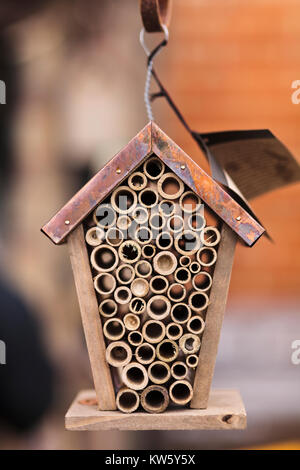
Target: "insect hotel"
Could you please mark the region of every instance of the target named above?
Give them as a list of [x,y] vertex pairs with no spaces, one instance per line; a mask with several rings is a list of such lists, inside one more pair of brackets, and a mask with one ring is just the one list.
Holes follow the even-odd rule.
[[69,250],[94,382],[95,391],[80,392],[66,416],[67,429],[236,429],[246,427],[246,415],[239,393],[233,390],[211,390],[211,386],[230,278],[236,242],[239,237],[247,246],[252,246],[264,232],[263,228],[156,125],[150,122],[125,148],[105,165],[43,228],[43,232],[56,244],[67,243]]

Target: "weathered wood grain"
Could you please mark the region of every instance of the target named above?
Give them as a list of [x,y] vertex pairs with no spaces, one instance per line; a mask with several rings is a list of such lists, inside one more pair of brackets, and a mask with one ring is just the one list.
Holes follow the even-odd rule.
[[246,413],[242,399],[237,390],[212,390],[209,400],[207,409],[203,410],[185,409],[173,409],[165,411],[163,415],[159,414],[150,414],[146,412],[135,412],[131,414],[125,414],[119,411],[99,411],[95,405],[91,404],[81,404],[80,401],[91,400],[95,399],[95,391],[91,390],[80,392],[72,404],[65,417],[66,430],[78,431],[121,430],[130,431],[153,430],[223,430],[244,429],[246,426]]
[[99,407],[102,410],[116,410],[114,390],[110,370],[105,357],[105,346],[99,314],[97,301],[94,289],[88,255],[85,243],[83,228],[81,224],[68,236],[68,244],[70,256],[80,308],[82,320],[92,371]]
[[207,407],[212,379],[214,371],[220,336],[226,305],[227,296],[229,287],[235,248],[237,237],[231,229],[224,223],[221,232],[221,241],[218,250],[218,257],[214,271],[213,282],[210,294],[210,303],[206,313],[205,328],[203,333],[198,365],[196,370],[193,389],[194,393],[191,403],[191,408],[201,409]]

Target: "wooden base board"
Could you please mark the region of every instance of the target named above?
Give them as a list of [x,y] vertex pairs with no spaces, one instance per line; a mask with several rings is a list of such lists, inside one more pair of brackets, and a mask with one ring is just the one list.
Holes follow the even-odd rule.
[[169,410],[161,414],[150,414],[146,412],[137,412],[130,414],[125,414],[119,411],[98,411],[96,403],[96,395],[94,390],[86,390],[79,393],[71,405],[66,415],[65,420],[66,429],[74,431],[84,431],[121,430],[127,431],[150,430],[221,430],[246,429],[246,411],[241,397],[239,391],[235,390],[212,390],[210,396],[207,409],[175,409]]

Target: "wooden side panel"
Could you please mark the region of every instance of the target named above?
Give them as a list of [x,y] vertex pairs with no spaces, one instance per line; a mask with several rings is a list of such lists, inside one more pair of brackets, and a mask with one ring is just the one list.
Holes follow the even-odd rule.
[[97,396],[100,410],[116,410],[114,390],[110,370],[105,358],[105,346],[101,323],[98,310],[98,306],[93,284],[92,277],[87,250],[85,245],[84,234],[82,225],[80,225],[68,236],[68,244],[70,256],[80,308],[82,320],[92,371]]
[[223,224],[221,232],[221,240],[218,252],[218,257],[214,272],[213,283],[210,295],[210,304],[207,310],[206,317],[206,324],[202,339],[202,343],[199,355],[199,361],[195,375],[194,386],[194,393],[190,408],[196,408],[198,409],[207,407],[214,370],[221,331],[229,286],[237,236],[226,224]]

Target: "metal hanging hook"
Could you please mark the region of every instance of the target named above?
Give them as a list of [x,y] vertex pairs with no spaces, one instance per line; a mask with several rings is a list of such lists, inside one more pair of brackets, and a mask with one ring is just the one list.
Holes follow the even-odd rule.
[[145,83],[144,94],[144,100],[147,114],[149,122],[154,120],[152,109],[150,94],[151,79],[152,75],[154,57],[161,51],[162,47],[166,46],[168,42],[169,38],[169,33],[168,29],[166,25],[161,25],[162,30],[164,34],[164,40],[159,43],[153,50],[151,53],[145,42],[145,28],[143,27],[140,32],[140,42],[148,58],[148,63]]

